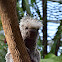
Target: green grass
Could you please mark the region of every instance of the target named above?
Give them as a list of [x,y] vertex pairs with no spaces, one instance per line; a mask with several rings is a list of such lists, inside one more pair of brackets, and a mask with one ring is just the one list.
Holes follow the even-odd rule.
[[62,56],[56,56],[56,57],[45,59],[41,59],[41,61],[39,62],[62,62]]

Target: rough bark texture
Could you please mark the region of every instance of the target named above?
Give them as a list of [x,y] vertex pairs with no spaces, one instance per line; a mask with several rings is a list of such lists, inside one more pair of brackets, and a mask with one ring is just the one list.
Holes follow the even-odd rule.
[[47,53],[47,0],[42,0],[43,2],[43,46],[44,44],[43,53],[43,59]]
[[[17,20],[16,7],[16,0],[0,0],[0,11],[2,23],[5,34],[5,35],[9,49],[12,55],[12,57],[14,61],[14,62],[31,62],[30,59],[30,58],[28,54],[24,43],[20,32],[19,26],[17,21],[18,19]],[[22,61],[21,60],[22,58]]]

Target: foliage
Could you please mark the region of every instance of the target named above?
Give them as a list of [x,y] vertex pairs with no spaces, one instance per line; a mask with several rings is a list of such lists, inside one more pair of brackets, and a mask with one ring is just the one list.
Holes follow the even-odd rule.
[[2,27],[1,18],[0,16],[0,18],[0,30],[3,29]]
[[43,57],[42,58],[43,54],[43,47],[41,38],[40,35],[37,43],[38,50],[40,51],[41,57],[42,59]]
[[39,62],[62,62],[62,56],[57,56],[59,57],[56,56],[51,58],[45,59],[41,59],[41,61]]
[[52,46],[51,51],[50,52],[54,54],[58,54],[56,53],[61,45],[60,42],[61,44],[61,40],[60,40],[62,37],[61,32],[62,34],[62,19],[59,27],[58,25],[58,30],[55,35],[53,39],[54,43]]
[[62,4],[62,1],[59,1],[60,4]]
[[35,3],[37,1],[35,0],[31,0],[31,4]]
[[31,17],[32,15],[30,9],[30,4],[29,6],[28,0],[22,0],[22,7],[23,11],[26,11],[28,15],[29,14]]
[[55,54],[49,53],[45,56],[45,59],[49,58],[53,58],[57,56],[53,55]]
[[4,35],[2,33],[0,36],[0,62],[5,62],[5,56],[7,52],[7,44],[4,43]]
[[38,47],[42,47],[42,41],[40,35],[37,43]]
[[24,15],[23,10],[20,6],[20,4],[18,0],[16,8],[17,10],[18,20],[20,20]]

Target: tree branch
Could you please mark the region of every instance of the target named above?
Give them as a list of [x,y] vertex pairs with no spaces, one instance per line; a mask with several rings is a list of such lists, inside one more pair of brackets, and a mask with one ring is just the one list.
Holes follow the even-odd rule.
[[[24,43],[21,35],[18,23],[18,20],[16,10],[16,0],[11,1],[13,0],[0,0],[0,9],[1,19],[3,27],[5,34],[5,35],[9,49],[12,55],[12,57],[14,61],[14,62],[31,62],[30,59],[30,58],[27,51]],[[22,58],[22,61],[21,60]]]

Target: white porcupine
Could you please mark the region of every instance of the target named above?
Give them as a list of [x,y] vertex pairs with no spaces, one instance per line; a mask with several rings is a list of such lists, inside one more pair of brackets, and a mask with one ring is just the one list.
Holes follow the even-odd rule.
[[[27,48],[27,50],[30,56],[32,62],[40,62],[40,54],[37,48],[37,44],[38,32],[39,28],[42,26],[40,22],[37,21],[37,20],[27,16],[25,17],[23,17],[20,21],[19,25],[22,37],[24,41]],[[10,52],[8,48],[8,52],[5,57],[6,58],[6,62],[13,62],[13,60]]]

